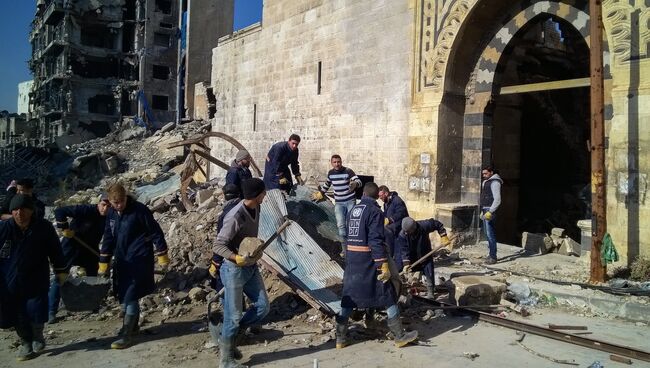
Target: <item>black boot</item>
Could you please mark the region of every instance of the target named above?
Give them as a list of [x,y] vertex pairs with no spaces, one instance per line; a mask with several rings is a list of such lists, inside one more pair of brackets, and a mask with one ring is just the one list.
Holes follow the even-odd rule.
[[20,345],[18,353],[16,357],[17,361],[24,361],[32,359],[37,356],[33,351],[32,343],[33,335],[31,327],[17,325],[15,328],[16,332],[20,339]]
[[336,320],[336,349],[341,349],[345,347],[349,344],[348,337],[348,320],[340,318],[337,315]]
[[131,346],[133,342],[132,337],[138,323],[138,315],[132,315],[126,314],[124,318],[123,327],[120,333],[121,338],[111,344],[111,349],[123,349],[127,348]]
[[33,340],[32,343],[33,353],[39,353],[44,350],[46,345],[45,340],[43,333],[44,328],[43,324],[36,324],[32,323]]
[[225,339],[221,337],[220,344],[220,355],[219,368],[246,368],[249,367],[238,363],[235,359],[234,353],[235,349],[234,338]]
[[418,331],[413,331],[407,332],[403,330],[401,321],[399,317],[395,317],[387,320],[388,326],[393,335],[394,335],[396,347],[402,347],[416,340],[418,336]]

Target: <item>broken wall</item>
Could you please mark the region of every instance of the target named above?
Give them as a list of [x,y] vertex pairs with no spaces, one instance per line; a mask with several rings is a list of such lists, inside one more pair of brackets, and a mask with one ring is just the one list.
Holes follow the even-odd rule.
[[[301,135],[300,156],[303,178],[314,175],[323,181],[330,166],[329,161],[332,154],[341,154],[344,163],[361,175],[372,175],[378,183],[385,184],[398,191],[406,190],[406,166],[408,118],[411,101],[411,75],[413,44],[413,2],[397,1],[315,1],[265,0],[261,25],[253,25],[219,41],[219,45],[213,50],[211,82],[216,99],[216,115],[211,129],[231,135],[247,147],[256,161],[262,165],[272,143],[286,140],[292,132]],[[229,163],[236,150],[215,140],[212,144],[212,155]],[[217,168],[211,172],[218,176],[226,175],[222,169]]]

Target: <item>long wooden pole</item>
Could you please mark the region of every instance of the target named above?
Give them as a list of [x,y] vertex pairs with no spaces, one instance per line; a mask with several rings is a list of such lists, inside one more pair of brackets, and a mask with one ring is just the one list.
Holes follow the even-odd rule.
[[602,37],[603,33],[602,12],[602,0],[589,0],[590,18],[590,55],[591,103],[591,171],[592,211],[592,237],[590,279],[592,283],[605,282],[606,269],[601,260],[601,250],[603,238],[606,232],[606,203],[605,180],[604,116],[604,93],[603,70],[603,50]]

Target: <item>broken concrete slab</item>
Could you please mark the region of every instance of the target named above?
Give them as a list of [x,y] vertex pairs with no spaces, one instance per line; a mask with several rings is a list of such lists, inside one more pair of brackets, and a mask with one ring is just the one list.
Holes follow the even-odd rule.
[[479,305],[490,305],[499,304],[503,294],[507,288],[505,283],[498,281],[493,278],[482,276],[461,276],[449,280],[452,285],[450,296],[450,302],[455,304],[464,306]]
[[196,192],[196,197],[195,195],[196,203],[199,206],[209,200],[213,197],[216,190],[217,189],[201,189]]
[[172,175],[171,177],[165,180],[154,185],[146,185],[135,189],[135,193],[138,201],[146,204],[153,200],[170,194],[175,192],[180,185],[180,176],[176,175]]

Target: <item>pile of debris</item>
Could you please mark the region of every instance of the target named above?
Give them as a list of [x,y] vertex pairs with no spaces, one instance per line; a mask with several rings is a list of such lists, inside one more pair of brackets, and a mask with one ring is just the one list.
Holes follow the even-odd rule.
[[522,247],[528,252],[534,254],[558,253],[563,255],[580,257],[581,253],[581,245],[569,237],[566,233],[565,229],[559,228],[553,228],[550,235],[548,234],[543,234],[524,232],[522,235]]

